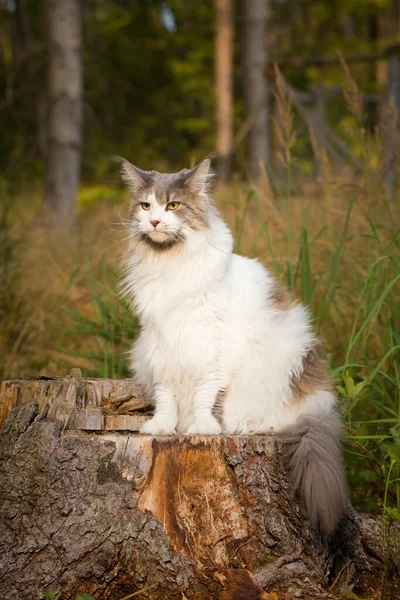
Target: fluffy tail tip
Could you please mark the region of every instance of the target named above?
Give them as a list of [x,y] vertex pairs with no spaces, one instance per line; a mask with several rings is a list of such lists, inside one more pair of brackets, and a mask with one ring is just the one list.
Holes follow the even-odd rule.
[[342,426],[338,419],[327,417],[322,417],[307,415],[299,418],[295,424],[282,431],[281,438],[285,446],[285,465],[289,472],[294,484],[295,490],[299,490],[304,501],[310,518],[314,525],[320,524],[325,534],[329,535],[334,532],[340,519],[348,511],[348,494],[346,480],[342,465],[341,448]]

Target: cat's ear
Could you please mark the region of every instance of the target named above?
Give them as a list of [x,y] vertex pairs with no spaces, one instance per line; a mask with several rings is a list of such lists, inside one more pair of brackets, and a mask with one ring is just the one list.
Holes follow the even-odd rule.
[[114,157],[114,161],[115,160],[120,163],[121,167],[121,176],[124,181],[134,193],[145,188],[151,181],[151,174],[140,169],[129,162],[125,159],[121,157]]
[[193,192],[200,193],[206,190],[208,184],[211,180],[213,176],[213,173],[210,167],[211,162],[210,159],[205,159],[198,165],[189,171],[186,176],[185,181],[185,185],[190,188]]

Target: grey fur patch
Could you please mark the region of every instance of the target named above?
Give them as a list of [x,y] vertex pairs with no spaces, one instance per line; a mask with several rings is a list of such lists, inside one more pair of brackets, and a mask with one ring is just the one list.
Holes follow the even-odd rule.
[[323,355],[323,344],[318,339],[308,350],[302,360],[302,369],[300,373],[291,377],[290,385],[292,396],[294,401],[299,402],[311,394],[319,390],[328,390],[332,389],[332,382],[327,373],[326,364]]
[[183,170],[175,174],[157,174],[154,179],[153,190],[157,201],[162,204],[167,204],[173,200],[178,202],[182,205],[178,209],[177,215],[192,229],[197,230],[207,226],[209,221],[208,204],[207,199],[200,193],[198,188],[194,188],[190,185],[191,179],[198,168],[190,170]]
[[300,494],[304,501],[310,518],[314,525],[320,524],[325,534],[329,535],[333,534],[341,517],[348,512],[348,495],[346,479],[343,469],[341,455],[341,448],[342,426],[339,420],[333,417],[322,417],[311,415],[304,415],[298,419],[296,423],[282,431],[279,435],[285,447],[284,461],[293,481],[295,491],[299,490]]
[[134,194],[141,194],[152,184],[154,171],[149,172],[143,171],[130,163],[130,162],[123,158],[118,156],[114,156],[113,159],[121,164],[121,177]]
[[223,418],[222,419],[223,411],[223,406],[227,391],[225,388],[219,390],[214,404],[213,406],[212,413],[213,415],[222,426],[222,422]]
[[270,289],[269,302],[271,302],[274,308],[280,311],[287,311],[294,305],[287,290],[281,287],[281,286],[276,280]]

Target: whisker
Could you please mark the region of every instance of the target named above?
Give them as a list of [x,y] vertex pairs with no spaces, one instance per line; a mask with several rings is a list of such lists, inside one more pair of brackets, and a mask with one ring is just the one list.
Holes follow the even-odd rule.
[[121,209],[126,202],[126,200],[123,204],[118,206],[118,207],[114,205],[113,208],[113,209],[115,213],[119,218],[122,221],[130,222],[130,220],[125,218],[121,215]]
[[103,221],[106,222],[108,222],[112,224],[121,224],[125,225],[125,223],[130,223],[131,221],[121,219],[117,221],[111,221],[103,217]]
[[[128,227],[124,227],[120,229],[116,229],[112,227],[111,228],[111,224],[107,224],[107,230],[108,228],[111,232],[112,231],[119,233],[122,233],[128,231],[129,231],[129,229]],[[117,225],[116,223],[115,225]]]
[[96,258],[98,259],[99,258],[107,251],[111,248],[112,248],[118,244],[126,240],[119,240],[117,241],[113,241],[115,242],[111,244],[105,248],[98,254]]

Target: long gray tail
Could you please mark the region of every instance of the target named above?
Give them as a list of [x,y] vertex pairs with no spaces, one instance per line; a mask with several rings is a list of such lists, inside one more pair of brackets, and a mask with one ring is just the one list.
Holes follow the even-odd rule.
[[328,535],[334,532],[342,515],[348,511],[348,494],[346,480],[342,466],[341,451],[342,426],[339,420],[332,417],[322,417],[311,415],[302,415],[295,424],[282,431],[280,436],[285,446],[284,458],[286,467],[290,473],[295,489],[299,490],[304,501],[310,518],[314,525],[320,524],[324,532]]

